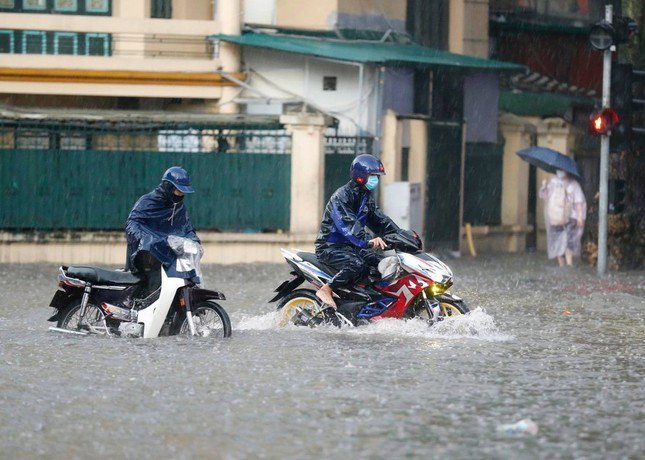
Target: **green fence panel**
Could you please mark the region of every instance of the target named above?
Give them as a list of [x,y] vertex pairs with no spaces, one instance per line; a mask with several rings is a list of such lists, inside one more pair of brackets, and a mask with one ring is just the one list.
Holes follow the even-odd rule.
[[444,247],[458,250],[460,233],[459,211],[460,201],[460,194],[462,127],[461,123],[452,121],[444,122],[432,120],[428,122],[427,129],[428,135],[427,158],[425,231],[426,247]]
[[333,193],[341,186],[347,183],[350,179],[349,173],[351,164],[355,156],[350,154],[327,154],[325,157],[325,202],[327,202]]
[[87,229],[100,230],[123,229],[128,214],[137,198],[157,186],[164,171],[170,166],[180,165],[189,171],[196,193],[187,197],[185,201],[194,224],[199,229],[213,229],[233,231],[257,231],[289,228],[290,190],[290,154],[210,154],[167,152],[67,151],[53,150],[10,150],[0,150],[0,186],[5,198],[0,208],[0,228],[52,230],[61,229]]
[[464,204],[464,221],[476,225],[499,225],[501,220],[502,175],[504,143],[467,143],[466,149]]

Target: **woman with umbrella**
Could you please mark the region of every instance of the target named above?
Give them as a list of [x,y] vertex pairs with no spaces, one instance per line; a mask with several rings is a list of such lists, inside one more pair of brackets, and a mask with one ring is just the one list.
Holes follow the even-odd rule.
[[547,236],[547,251],[549,259],[557,257],[559,266],[573,265],[573,257],[580,255],[582,237],[586,215],[586,201],[578,180],[580,176],[577,166],[574,160],[550,149],[539,147],[534,147],[519,151],[518,155],[530,163],[556,174],[553,178],[548,181],[544,180],[538,195],[545,201],[544,213]]

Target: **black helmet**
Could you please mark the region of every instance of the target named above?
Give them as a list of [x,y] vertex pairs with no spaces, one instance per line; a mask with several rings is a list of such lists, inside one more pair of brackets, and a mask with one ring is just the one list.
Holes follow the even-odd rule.
[[174,166],[166,170],[162,178],[162,181],[166,181],[170,183],[178,190],[183,193],[194,193],[194,189],[192,187],[190,183],[190,179],[188,173],[182,168],[178,166]]

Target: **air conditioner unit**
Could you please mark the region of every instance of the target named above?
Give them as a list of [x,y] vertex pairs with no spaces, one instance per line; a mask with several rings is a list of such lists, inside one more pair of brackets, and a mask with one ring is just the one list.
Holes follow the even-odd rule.
[[423,227],[422,214],[423,216],[421,193],[421,184],[408,182],[393,182],[385,185],[382,198],[383,200],[383,211],[400,227],[409,230],[413,230],[422,235],[423,235]]

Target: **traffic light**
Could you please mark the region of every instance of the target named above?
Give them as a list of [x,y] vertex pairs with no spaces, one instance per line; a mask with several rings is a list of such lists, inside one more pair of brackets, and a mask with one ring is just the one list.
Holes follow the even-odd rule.
[[625,202],[627,193],[626,181],[621,179],[610,179],[608,185],[608,195],[609,193],[608,201],[609,207],[608,212],[612,214],[622,213],[625,209]]
[[634,20],[628,17],[614,16],[611,24],[603,19],[591,27],[589,35],[589,39],[591,44],[595,49],[603,51],[608,49],[612,46],[628,42],[632,36],[638,32],[638,25]]
[[590,117],[589,130],[592,135],[607,135],[611,132],[613,127],[619,122],[619,117],[613,109],[609,108],[605,108],[593,112]]
[[611,152],[619,152],[629,149],[632,131],[632,125],[633,95],[632,91],[633,83],[633,68],[631,64],[613,63],[611,73],[611,91],[610,102],[618,117],[618,121],[611,130],[610,149]]

